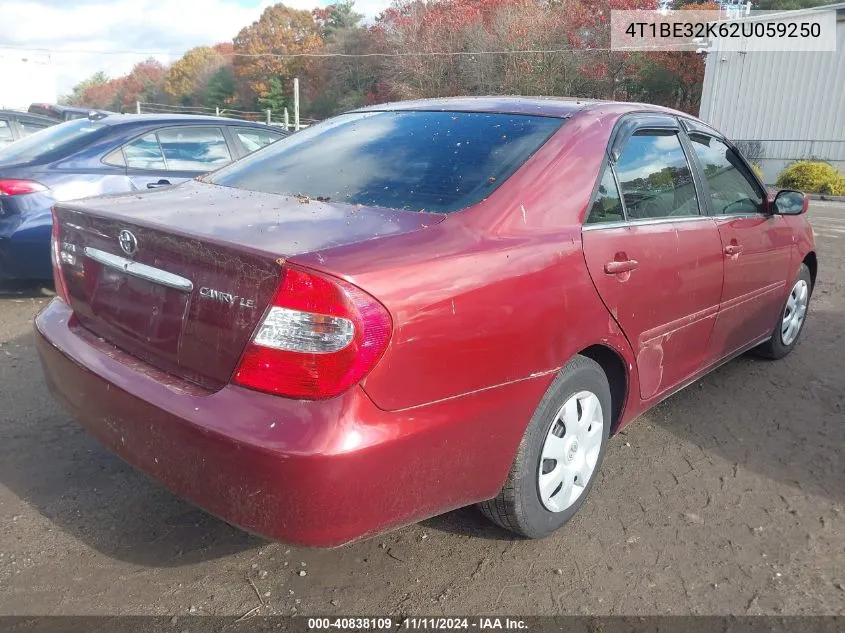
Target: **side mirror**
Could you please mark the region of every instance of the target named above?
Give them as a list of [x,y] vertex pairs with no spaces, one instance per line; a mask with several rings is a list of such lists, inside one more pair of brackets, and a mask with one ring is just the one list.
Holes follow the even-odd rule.
[[809,207],[809,199],[804,193],[793,190],[782,190],[777,193],[774,199],[772,206],[773,213],[781,215],[799,215],[805,213]]

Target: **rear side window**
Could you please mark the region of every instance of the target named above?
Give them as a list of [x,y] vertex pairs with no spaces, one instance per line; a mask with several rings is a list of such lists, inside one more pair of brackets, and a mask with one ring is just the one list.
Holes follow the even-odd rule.
[[[122,148],[126,166],[130,168],[148,170],[162,170],[166,169],[164,158],[158,139],[155,133],[150,133],[131,142]],[[112,164],[117,164],[117,160],[112,159]]]
[[615,166],[629,220],[699,215],[699,207],[691,171],[677,133],[669,130],[642,130],[635,133],[625,144]]
[[451,212],[471,205],[488,196],[532,155],[564,122],[559,118],[491,113],[395,111],[391,112],[359,112],[339,116],[285,138],[263,150],[215,173],[208,180],[217,184],[264,192],[326,198],[334,202],[420,211]]
[[45,123],[36,122],[24,120],[19,120],[18,122],[20,130],[21,130],[22,136],[27,136],[45,128],[50,126]]
[[760,212],[763,199],[762,193],[752,179],[742,161],[733,150],[720,140],[703,134],[691,133],[689,137],[693,148],[701,164],[708,183],[714,213],[718,215],[745,214],[754,214]]
[[235,133],[247,152],[252,152],[282,138],[283,134],[257,128],[235,128]]
[[158,139],[164,156],[167,169],[177,171],[209,171],[229,163],[232,159],[224,136],[220,128],[203,126],[183,127],[165,128],[157,132]]
[[13,141],[12,133],[10,125],[8,121],[4,119],[0,119],[0,147],[1,147],[10,143]]
[[610,166],[606,164],[603,175],[590,210],[587,220],[588,224],[607,222],[620,222],[624,220],[624,214],[619,191]]
[[132,141],[124,146],[122,156],[119,150],[111,153],[103,160],[108,164],[142,170],[161,170],[207,172],[232,161],[226,141],[220,128],[203,126],[166,128],[147,134]]

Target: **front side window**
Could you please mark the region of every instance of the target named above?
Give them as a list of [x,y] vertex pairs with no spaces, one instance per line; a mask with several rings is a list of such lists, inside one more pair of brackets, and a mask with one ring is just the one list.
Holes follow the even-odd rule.
[[317,197],[336,202],[417,211],[448,213],[467,207],[487,197],[525,162],[563,123],[562,119],[539,116],[489,113],[436,111],[368,111],[341,115],[287,137],[213,174],[208,180],[212,183],[262,192]]
[[587,218],[587,223],[617,222],[625,220],[619,191],[610,166],[606,164],[603,175]]
[[629,220],[679,217],[699,215],[699,207],[691,171],[676,130],[642,130],[635,133],[626,143],[616,164],[617,174]]
[[257,128],[235,128],[235,132],[246,151],[250,153],[259,149],[279,139],[284,135],[269,130],[265,130]]
[[693,148],[700,162],[709,186],[713,210],[716,215],[753,214],[760,212],[763,199],[762,193],[747,172],[747,168],[737,154],[723,142],[713,137],[697,133],[691,133],[689,137]]

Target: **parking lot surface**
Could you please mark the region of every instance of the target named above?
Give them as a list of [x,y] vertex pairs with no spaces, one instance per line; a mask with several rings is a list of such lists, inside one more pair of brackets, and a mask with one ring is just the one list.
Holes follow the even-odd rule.
[[542,541],[521,540],[487,522],[471,507],[347,547],[325,551],[302,550],[250,536],[184,502],[120,461],[77,427],[47,394],[32,342],[32,318],[50,299],[37,292],[7,292],[0,296],[0,614],[244,614],[253,610],[262,614],[845,614],[845,207],[845,203],[812,202],[810,214],[817,235],[820,273],[803,338],[794,353],[778,363],[746,356],[729,363],[640,418],[611,440],[601,476],[584,508],[562,531]]

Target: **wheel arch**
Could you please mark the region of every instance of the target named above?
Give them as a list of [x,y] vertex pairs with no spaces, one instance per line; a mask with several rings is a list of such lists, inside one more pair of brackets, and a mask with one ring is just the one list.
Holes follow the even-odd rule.
[[816,283],[818,266],[817,257],[815,251],[809,251],[805,256],[803,260],[803,264],[807,266],[809,270],[811,278],[811,293],[814,288]]
[[626,362],[616,349],[603,344],[595,344],[581,350],[578,354],[589,358],[600,365],[606,375],[610,387],[612,404],[611,435],[617,431],[623,418],[623,414],[628,399],[629,387],[631,378],[628,371]]

